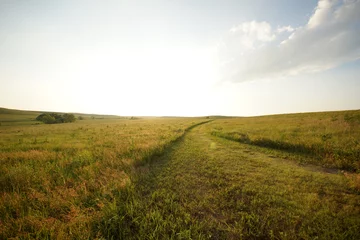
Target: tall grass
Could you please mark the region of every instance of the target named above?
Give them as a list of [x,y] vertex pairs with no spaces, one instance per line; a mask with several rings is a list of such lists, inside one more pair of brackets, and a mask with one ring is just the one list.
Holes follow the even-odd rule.
[[72,124],[42,125],[0,126],[0,239],[4,239],[16,237],[25,238],[40,238],[81,239],[95,238],[97,234],[92,225],[101,218],[112,205],[120,191],[131,182],[130,176],[133,172],[134,167],[143,165],[155,155],[160,155],[167,145],[183,135],[186,129],[203,120],[199,119],[178,118],[159,119],[118,120],[84,120]]
[[47,125],[0,125],[0,239],[232,239],[335,239],[359,239],[359,174],[344,172],[336,174],[301,167],[291,161],[283,160],[284,157],[352,171],[359,171],[358,163],[360,111],[284,115],[249,118],[233,118],[219,119],[193,129],[207,119],[197,118],[169,118],[84,120],[71,124]]
[[360,219],[359,192],[348,184],[347,178],[342,174],[332,174],[302,167],[294,163],[259,152],[249,145],[242,144],[209,135],[207,131],[218,122],[214,121],[194,129],[151,164],[139,168],[133,178],[132,184],[119,193],[116,201],[106,209],[104,216],[97,224],[97,228],[106,239],[359,239]]
[[309,162],[327,167],[336,168],[356,172],[360,172],[360,111],[345,111],[341,112],[308,113],[302,114],[279,115],[259,117],[225,119],[217,121],[210,133],[214,135],[228,139],[244,143],[282,151],[288,153],[288,157],[301,156],[297,158],[305,162]]

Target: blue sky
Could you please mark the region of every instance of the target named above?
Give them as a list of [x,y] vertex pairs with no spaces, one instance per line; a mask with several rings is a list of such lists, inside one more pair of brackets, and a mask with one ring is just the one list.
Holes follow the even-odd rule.
[[180,0],[134,1],[31,1],[0,0],[0,104],[3,107],[34,110],[114,114],[121,115],[174,115],[178,116],[223,115],[245,116],[297,112],[360,109],[360,15],[360,0],[348,0],[293,1],[287,0],[200,1]]

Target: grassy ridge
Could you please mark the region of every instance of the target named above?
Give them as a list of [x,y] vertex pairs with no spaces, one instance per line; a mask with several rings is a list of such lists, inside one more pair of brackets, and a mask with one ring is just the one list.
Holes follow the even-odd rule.
[[[0,108],[0,126],[7,126],[11,125],[15,126],[24,125],[34,125],[42,123],[35,120],[37,116],[43,113],[49,113],[51,112],[42,111],[44,112],[36,111],[31,111],[19,110],[3,108]],[[103,115],[91,114],[73,113],[77,118],[81,117],[84,119],[117,119],[122,118],[122,117],[111,115]],[[63,113],[58,113],[61,114]]]
[[252,118],[239,118],[222,120],[218,120],[211,131],[213,135],[240,142],[276,150],[287,153],[290,158],[298,157],[301,161],[321,165],[327,167],[336,168],[356,172],[360,172],[360,110],[355,111],[330,112],[267,116]]
[[169,144],[184,134],[185,130],[191,126],[204,120],[198,119],[179,118],[175,119],[168,119],[126,120],[84,120],[72,124],[42,125],[0,126],[0,239],[5,239],[13,237],[34,238],[54,238],[69,239],[73,238],[84,239],[91,237],[96,237],[92,226],[103,214],[103,209],[114,201],[116,194],[130,182],[130,176],[133,171],[134,166],[140,166],[144,164],[155,155],[160,155]]

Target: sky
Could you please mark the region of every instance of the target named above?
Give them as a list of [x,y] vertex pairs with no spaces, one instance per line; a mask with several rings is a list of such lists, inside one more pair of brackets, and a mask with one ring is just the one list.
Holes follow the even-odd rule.
[[360,109],[360,0],[172,0],[106,0],[102,1],[88,0],[0,0],[0,107],[29,110],[110,114],[129,116],[201,116],[212,115],[251,116],[286,113]]

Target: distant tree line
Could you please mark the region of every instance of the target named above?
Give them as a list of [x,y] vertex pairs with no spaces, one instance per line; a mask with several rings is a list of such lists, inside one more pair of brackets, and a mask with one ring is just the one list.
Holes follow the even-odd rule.
[[62,114],[52,113],[43,113],[36,118],[37,121],[40,121],[46,124],[64,123],[75,122],[76,119],[74,115],[66,113],[61,115]]

